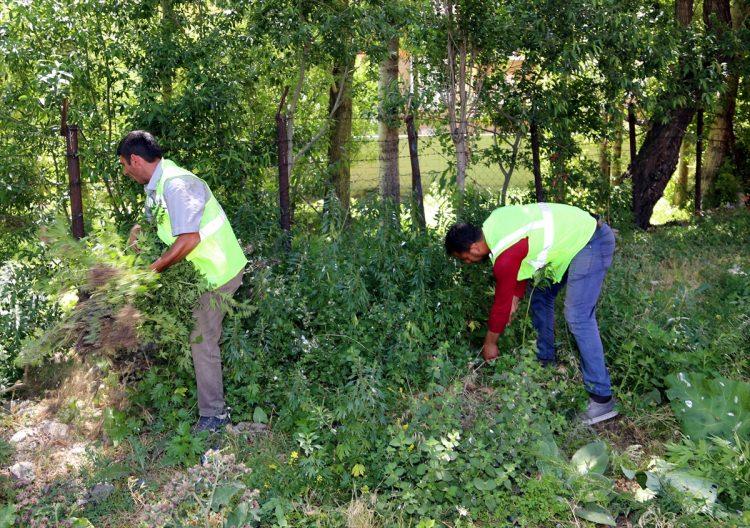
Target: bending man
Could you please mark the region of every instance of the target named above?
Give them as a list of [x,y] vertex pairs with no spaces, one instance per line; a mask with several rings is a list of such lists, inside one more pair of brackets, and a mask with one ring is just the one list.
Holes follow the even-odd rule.
[[498,357],[497,339],[504,330],[526,289],[528,279],[541,273],[547,283],[532,289],[530,302],[533,323],[538,333],[538,359],[545,365],[554,365],[556,361],[554,342],[554,302],[559,291],[567,284],[564,313],[568,325],[578,345],[585,388],[589,395],[588,408],[581,418],[584,423],[593,424],[609,419],[617,415],[596,318],[596,307],[606,273],[611,264],[615,246],[614,234],[606,223],[575,207],[561,204],[533,204],[502,207],[494,210],[480,228],[464,223],[453,225],[444,239],[447,253],[467,263],[475,263],[491,259],[496,284],[494,301],[490,314],[483,350],[484,359],[490,361]]
[[[230,296],[239,288],[247,261],[222,208],[204,181],[185,169],[162,157],[162,151],[152,135],[144,131],[131,131],[119,144],[117,152],[125,174],[144,186],[147,197],[146,204],[148,214],[156,221],[158,236],[170,248],[149,266],[158,273],[183,259],[190,261],[205,278],[210,290],[202,294],[193,312],[194,328],[191,337],[191,348],[197,384],[199,420],[193,430],[215,431],[230,422],[224,399],[222,369],[219,345],[224,314],[221,301],[223,296]],[[131,244],[139,230],[138,225],[131,232]]]

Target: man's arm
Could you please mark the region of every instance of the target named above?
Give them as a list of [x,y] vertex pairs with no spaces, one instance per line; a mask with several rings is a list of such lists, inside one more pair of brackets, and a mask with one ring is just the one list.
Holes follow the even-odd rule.
[[150,269],[156,272],[161,272],[176,263],[184,259],[200,242],[200,236],[198,232],[192,232],[178,235],[175,241],[166,252],[150,265]]
[[528,253],[528,239],[524,238],[506,250],[498,256],[493,267],[493,274],[495,278],[495,295],[488,322],[488,328],[483,347],[483,356],[486,361],[494,360],[499,354],[497,343],[498,338],[503,332],[509,321],[511,316],[517,308],[520,297],[525,287],[525,281],[517,281],[517,276],[522,262]]

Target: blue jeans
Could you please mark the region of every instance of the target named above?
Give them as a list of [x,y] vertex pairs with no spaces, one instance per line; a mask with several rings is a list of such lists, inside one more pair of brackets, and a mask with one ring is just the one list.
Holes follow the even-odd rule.
[[579,349],[584,386],[589,393],[604,397],[612,395],[610,378],[606,365],[596,317],[597,302],[600,295],[603,281],[611,264],[615,247],[614,235],[608,224],[604,223],[598,227],[585,247],[581,249],[573,259],[562,281],[547,288],[536,288],[531,291],[530,303],[532,314],[532,322],[538,333],[538,358],[542,361],[552,361],[556,360],[554,342],[554,305],[557,294],[567,283],[567,289],[564,306],[565,319]]

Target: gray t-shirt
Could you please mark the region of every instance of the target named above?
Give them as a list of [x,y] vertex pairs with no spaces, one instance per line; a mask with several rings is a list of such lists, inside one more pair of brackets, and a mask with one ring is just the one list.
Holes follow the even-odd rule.
[[[197,177],[186,175],[170,178],[166,183],[164,189],[164,198],[169,214],[172,236],[177,236],[186,233],[198,232],[204,209],[209,197],[209,192],[205,183]],[[147,203],[147,216],[151,218],[151,208],[155,201],[156,189],[163,172],[160,162],[145,189],[148,198]]]

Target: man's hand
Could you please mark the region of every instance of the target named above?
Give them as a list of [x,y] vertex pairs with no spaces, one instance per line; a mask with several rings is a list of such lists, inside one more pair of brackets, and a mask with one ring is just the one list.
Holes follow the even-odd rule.
[[496,344],[487,344],[485,343],[482,350],[482,354],[485,361],[489,362],[495,360],[499,355],[499,350]]
[[129,235],[127,243],[127,247],[134,250],[137,254],[141,251],[137,243],[137,239],[141,232],[141,227],[139,224],[135,224],[131,229]]
[[484,360],[488,362],[496,359],[499,355],[499,350],[497,346],[497,342],[499,334],[494,332],[488,331],[485,338],[482,353]]

